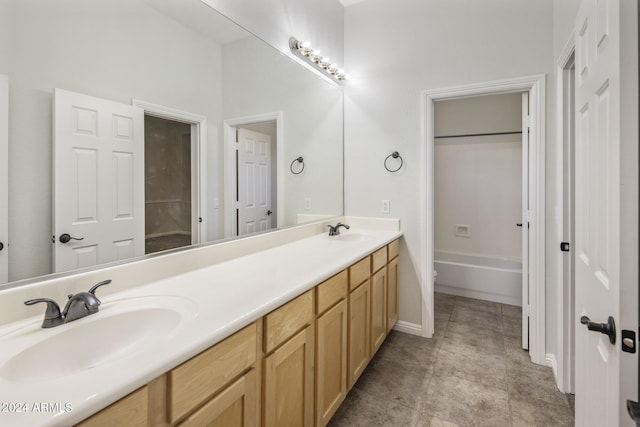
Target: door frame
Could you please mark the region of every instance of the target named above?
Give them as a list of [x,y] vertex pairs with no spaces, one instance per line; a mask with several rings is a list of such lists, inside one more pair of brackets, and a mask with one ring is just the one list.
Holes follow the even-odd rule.
[[191,165],[192,169],[192,177],[197,177],[192,184],[192,206],[196,214],[191,218],[192,231],[196,230],[192,235],[192,245],[208,241],[207,182],[207,117],[138,99],[132,99],[132,105],[143,109],[145,115],[185,123],[191,125],[192,155]]
[[[564,211],[564,200],[572,194],[566,194],[564,186],[567,176],[571,171],[565,167],[568,160],[565,155],[569,141],[565,136],[570,132],[569,123],[570,118],[573,113],[571,104],[566,101],[567,93],[566,88],[569,82],[569,77],[568,69],[574,61],[575,45],[575,35],[572,31],[556,62],[556,94],[558,107],[556,113],[557,133],[556,137],[558,142],[556,149],[557,163],[556,177],[558,177],[556,193],[557,220],[557,235],[560,242],[567,233],[564,224],[565,220],[574,222],[574,213]],[[570,261],[575,249],[571,246],[568,258],[563,251],[558,250],[556,255],[557,261],[557,318],[559,322],[557,333],[557,359],[554,367],[556,380],[559,390],[565,393],[574,393],[574,361],[572,351],[572,345],[575,339],[574,328],[574,310],[575,298],[573,286],[573,278],[565,276],[566,263]],[[569,95],[575,97],[575,93]],[[565,218],[568,214],[571,218]]]
[[235,147],[236,141],[234,129],[238,126],[270,121],[276,121],[276,163],[277,219],[275,227],[281,227],[283,223],[285,203],[284,194],[284,180],[285,176],[284,163],[283,113],[279,111],[228,119],[223,120],[224,154],[224,222],[225,238],[235,237],[236,223],[235,211],[237,207],[235,201],[237,181]]
[[8,190],[9,181],[8,166],[9,125],[8,121],[9,109],[9,81],[8,76],[0,74],[0,241],[5,246],[0,253],[0,285],[8,282],[9,235],[8,218],[8,199],[9,195]]
[[434,109],[436,101],[441,100],[482,95],[528,91],[530,100],[531,155],[529,159],[529,168],[531,179],[529,183],[530,212],[529,293],[530,339],[529,353],[532,361],[537,364],[550,365],[546,355],[545,336],[545,115],[545,74],[537,75],[422,91],[421,97],[422,145],[421,190],[420,194],[422,235],[421,242],[423,256],[420,267],[421,272],[422,308],[422,336],[433,337],[434,329],[434,238]]

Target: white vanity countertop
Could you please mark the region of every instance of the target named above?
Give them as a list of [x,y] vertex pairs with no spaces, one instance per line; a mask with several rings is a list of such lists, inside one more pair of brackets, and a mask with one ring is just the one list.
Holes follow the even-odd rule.
[[[401,236],[398,231],[358,230],[365,237],[337,241],[325,233],[210,266],[105,297],[99,313],[52,329],[41,329],[42,315],[0,327],[0,425],[27,426],[71,425],[102,409],[275,309],[349,266],[364,256]],[[73,328],[90,333],[93,321],[127,307],[139,307],[159,301],[170,308],[174,304],[183,311],[182,324],[145,346],[133,341],[125,356],[114,357],[111,361],[99,361],[96,367],[50,379],[9,380],[2,370],[6,362],[27,348],[46,339],[55,344],[55,335],[68,332]],[[85,345],[80,337],[73,352],[82,352]],[[342,236],[355,235],[353,229],[342,232]],[[57,349],[44,346],[42,355]]]

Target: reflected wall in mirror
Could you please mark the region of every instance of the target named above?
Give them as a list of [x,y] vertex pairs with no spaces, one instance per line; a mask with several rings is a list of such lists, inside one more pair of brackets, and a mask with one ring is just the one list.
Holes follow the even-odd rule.
[[[9,77],[8,135],[9,182],[0,176],[0,188],[8,186],[8,236],[0,236],[8,266],[0,264],[9,282],[137,256],[179,246],[207,242],[260,230],[292,225],[312,219],[343,214],[342,91],[220,15],[199,0],[62,0],[5,0],[0,3],[0,74]],[[290,161],[301,156],[305,159],[305,172],[296,176],[289,171]],[[239,221],[242,205],[255,207],[252,219]]]

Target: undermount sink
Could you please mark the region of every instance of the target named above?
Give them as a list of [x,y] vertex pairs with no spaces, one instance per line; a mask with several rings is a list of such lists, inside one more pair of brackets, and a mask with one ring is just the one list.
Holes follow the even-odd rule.
[[196,305],[191,301],[179,297],[159,296],[126,299],[112,302],[98,313],[79,320],[50,329],[42,329],[37,334],[42,335],[51,334],[42,339],[33,338],[35,342],[13,356],[0,367],[0,375],[7,380],[29,382],[52,380],[92,369],[150,348],[155,344],[160,343],[181,325],[186,318],[194,316]]

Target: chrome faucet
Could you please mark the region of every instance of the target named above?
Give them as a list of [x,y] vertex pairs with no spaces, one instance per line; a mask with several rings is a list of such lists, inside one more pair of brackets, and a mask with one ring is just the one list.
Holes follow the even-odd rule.
[[347,225],[339,222],[334,226],[328,225],[329,229],[329,236],[336,236],[340,234],[339,228],[342,227],[343,227],[347,229],[351,228]]
[[68,295],[68,300],[62,313],[59,306],[54,300],[47,298],[40,298],[29,300],[24,302],[25,305],[31,305],[42,302],[47,304],[45,315],[41,328],[50,328],[58,326],[98,312],[101,301],[96,297],[95,292],[98,287],[111,283],[111,280],[105,280],[95,285],[87,292],[83,292]]

